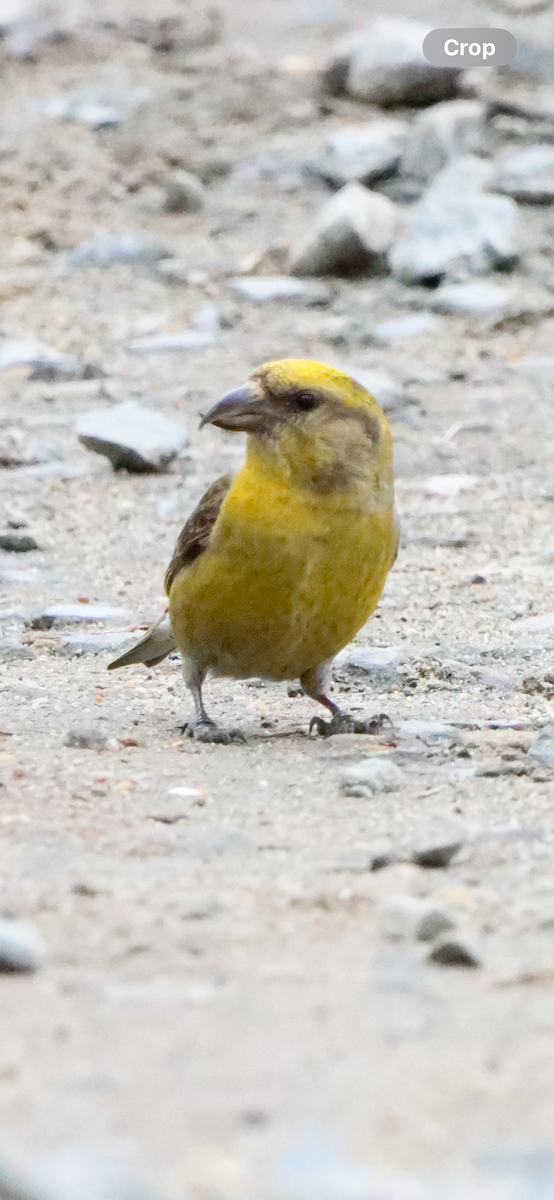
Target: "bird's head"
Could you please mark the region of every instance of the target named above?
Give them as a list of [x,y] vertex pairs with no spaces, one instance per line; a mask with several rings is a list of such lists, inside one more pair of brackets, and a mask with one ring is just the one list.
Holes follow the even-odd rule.
[[392,440],[387,419],[374,398],[351,377],[329,365],[312,360],[286,359],[265,364],[255,371],[245,385],[225,395],[203,418],[202,425],[211,424],[223,429],[248,433],[248,456],[273,471],[284,473],[301,487],[324,495],[363,489],[392,488]]

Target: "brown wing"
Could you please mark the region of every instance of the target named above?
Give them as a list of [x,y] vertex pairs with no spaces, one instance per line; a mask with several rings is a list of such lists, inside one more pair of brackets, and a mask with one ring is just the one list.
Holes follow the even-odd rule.
[[173,557],[165,575],[165,590],[168,595],[174,579],[181,569],[191,563],[206,550],[212,530],[224,499],[231,485],[233,476],[229,474],[221,477],[208,489],[187,521],[179,536]]

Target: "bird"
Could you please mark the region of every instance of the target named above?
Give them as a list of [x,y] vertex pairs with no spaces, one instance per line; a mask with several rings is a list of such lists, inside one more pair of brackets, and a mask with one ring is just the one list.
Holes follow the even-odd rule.
[[152,667],[177,648],[182,656],[184,677],[196,709],[183,731],[200,741],[229,742],[240,738],[239,732],[219,727],[206,713],[201,689],[208,674],[241,679],[256,677],[274,681],[299,680],[304,693],[331,713],[330,721],[314,716],[310,728],[322,734],[362,728],[329,697],[332,660],[355,636],[376,608],[398,549],[399,530],[394,503],[393,450],[389,422],[377,402],[361,384],[334,366],[307,359],[286,359],[265,363],[253,372],[245,384],[225,394],[202,418],[200,428],[209,425],[247,435],[245,462],[236,474],[220,477],[208,489],[183,527],[164,579],[169,608],[138,644],[109,664],[109,670],[140,662]]

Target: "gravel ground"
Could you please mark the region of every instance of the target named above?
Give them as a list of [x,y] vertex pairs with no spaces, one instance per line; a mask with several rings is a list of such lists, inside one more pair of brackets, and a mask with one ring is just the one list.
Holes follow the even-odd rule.
[[[285,1148],[310,1135],[343,1144],[351,1158],[407,1180],[468,1170],[479,1155],[550,1148],[553,1123],[554,867],[553,760],[527,753],[552,718],[554,622],[533,620],[554,613],[553,367],[537,383],[517,369],[524,356],[550,356],[554,331],[554,220],[548,207],[523,208],[527,252],[514,277],[518,294],[537,286],[553,295],[552,308],[499,323],[445,316],[436,330],[383,346],[362,341],[355,329],[428,307],[429,290],[386,280],[329,280],[327,307],[257,306],[233,293],[228,280],[259,259],[262,275],[285,271],[287,249],[330,193],[298,169],[343,121],[358,121],[363,107],[351,101],[323,114],[311,70],[289,70],[292,51],[323,63],[330,41],[368,9],[344,3],[337,19],[319,19],[313,5],[266,4],[253,16],[228,1],[224,39],[192,56],[186,69],[113,32],[45,49],[35,62],[5,61],[0,142],[0,331],[5,340],[35,338],[89,365],[85,379],[32,379],[21,365],[0,374],[0,429],[22,464],[0,471],[0,533],[33,537],[37,550],[0,553],[0,909],[35,926],[47,951],[36,974],[0,975],[0,1122],[4,1147],[47,1151],[66,1143],[129,1148],[173,1199],[236,1200],[262,1192]],[[392,413],[403,543],[377,613],[336,667],[334,694],[353,715],[387,713],[394,726],[378,735],[307,736],[313,703],[263,681],[208,683],[205,696],[215,717],[245,731],[245,745],[201,746],[182,737],[189,704],[177,659],[107,675],[111,651],[91,652],[101,634],[113,643],[156,618],[163,608],[163,574],[181,524],[211,480],[240,463],[241,440],[210,428],[198,433],[199,415],[261,362],[284,355],[388,371],[401,381],[402,402]],[[191,443],[165,474],[127,475],[80,446],[73,430],[77,413],[132,399],[186,425]],[[96,130],[42,116],[29,101],[112,80],[160,93],[115,129]],[[386,939],[379,916],[385,899],[424,897],[453,917],[467,967],[432,962],[428,943]],[[153,267],[79,267],[69,253],[99,231],[142,231],[184,259],[180,284]],[[131,339],[181,330],[207,305],[216,305],[221,322],[213,344],[195,352],[132,354]],[[197,214],[160,214],[172,140],[207,184],[206,208]],[[86,628],[86,645],[67,638],[82,627],[30,628],[26,622],[49,606],[79,602],[121,608],[120,618]],[[376,793],[344,784],[346,770],[371,754],[402,769],[400,789]],[[387,664],[368,673],[355,663],[360,648],[393,648]],[[64,744],[75,726],[99,734],[101,750]],[[467,6],[466,22],[503,24],[500,14]],[[443,866],[425,867],[425,851],[457,846]],[[524,29],[548,33],[553,20],[543,13]]]

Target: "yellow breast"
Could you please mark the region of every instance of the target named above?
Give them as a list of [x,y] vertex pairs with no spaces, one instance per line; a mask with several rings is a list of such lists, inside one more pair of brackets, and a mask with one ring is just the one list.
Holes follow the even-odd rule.
[[208,550],[175,577],[170,593],[171,620],[180,650],[203,668],[210,668],[216,673],[238,677],[257,675],[278,680],[295,678],[333,656],[352,639],[374,610],[395,556],[398,538],[390,493],[369,508],[356,495],[310,495],[278,478],[263,476],[251,462],[238,473],[219,513]]

